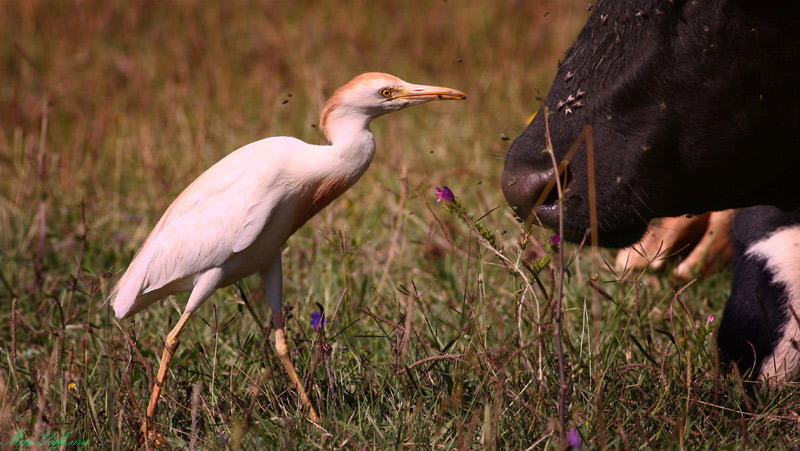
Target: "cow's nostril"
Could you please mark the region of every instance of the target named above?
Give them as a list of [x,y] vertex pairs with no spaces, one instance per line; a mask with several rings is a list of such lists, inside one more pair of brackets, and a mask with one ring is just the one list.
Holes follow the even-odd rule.
[[501,182],[503,193],[517,216],[522,219],[527,219],[535,206],[547,205],[556,201],[557,195],[554,183],[548,183],[552,180],[555,170],[551,169],[534,171],[530,170],[516,171],[504,171]]

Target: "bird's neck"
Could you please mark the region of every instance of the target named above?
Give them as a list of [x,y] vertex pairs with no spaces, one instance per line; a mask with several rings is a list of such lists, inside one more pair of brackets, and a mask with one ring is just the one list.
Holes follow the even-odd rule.
[[341,116],[332,118],[326,125],[325,133],[331,143],[330,150],[341,159],[342,168],[356,179],[360,177],[370,164],[375,154],[375,144],[374,137],[369,128],[371,118],[363,116]]

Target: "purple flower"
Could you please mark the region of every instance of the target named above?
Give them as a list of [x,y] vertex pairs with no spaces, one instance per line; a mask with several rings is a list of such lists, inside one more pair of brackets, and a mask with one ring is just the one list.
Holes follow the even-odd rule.
[[323,320],[321,312],[314,312],[312,313],[311,314],[311,324],[314,329],[319,329],[323,326],[328,324],[328,319],[326,318]]
[[447,202],[454,202],[455,200],[454,194],[452,192],[446,185],[441,188],[436,188],[437,203],[443,200]]
[[[580,434],[576,428],[571,428],[568,433],[567,438],[570,447],[575,450],[579,450],[581,446],[581,438]],[[556,236],[558,235],[553,235]]]
[[708,316],[707,323],[709,323],[709,324],[713,322],[715,318],[715,315],[713,314],[711,314]]
[[558,234],[554,234],[550,236],[550,241],[553,246],[559,246],[561,243],[561,239],[559,235]]

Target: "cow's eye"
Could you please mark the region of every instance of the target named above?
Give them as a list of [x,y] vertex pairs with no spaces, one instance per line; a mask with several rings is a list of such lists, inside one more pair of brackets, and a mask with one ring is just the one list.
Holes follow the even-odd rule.
[[389,88],[385,88],[380,91],[380,95],[386,98],[388,98],[390,97],[392,92],[391,91]]

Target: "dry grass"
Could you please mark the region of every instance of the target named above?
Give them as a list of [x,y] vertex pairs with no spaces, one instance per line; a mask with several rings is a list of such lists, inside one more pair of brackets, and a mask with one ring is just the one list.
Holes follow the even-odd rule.
[[[553,353],[552,303],[540,293],[523,295],[520,275],[511,275],[469,229],[432,202],[433,186],[448,184],[475,215],[494,232],[510,257],[521,254],[520,231],[504,205],[498,184],[505,150],[537,107],[537,88],[545,94],[561,56],[588,15],[585,2],[545,1],[268,2],[0,1],[0,279],[0,380],[0,441],[6,443],[23,429],[29,438],[48,433],[84,440],[91,449],[132,449],[169,319],[176,320],[184,297],[171,299],[117,325],[104,302],[111,285],[170,201],[199,173],[238,146],[270,135],[290,135],[315,143],[322,139],[315,127],[322,104],[335,88],[361,72],[380,70],[413,82],[449,86],[468,92],[470,101],[420,107],[374,122],[379,155],[361,182],[291,239],[285,252],[285,300],[293,309],[290,332],[300,373],[313,373],[312,397],[321,405],[324,431],[306,423],[259,325],[269,317],[257,282],[249,279],[240,286],[259,318],[248,313],[238,289],[220,290],[188,327],[173,366],[157,421],[170,447],[207,449],[406,448],[491,449],[558,448],[558,362]],[[743,394],[736,379],[716,375],[711,330],[703,318],[721,311],[729,278],[726,273],[692,285],[679,295],[664,277],[643,276],[642,285],[625,283],[570,246],[564,317],[569,425],[579,430],[590,448],[768,448],[797,445],[799,404],[791,389],[765,400]],[[331,316],[343,295],[343,304],[324,335],[316,335],[307,322],[318,301]],[[544,234],[538,230],[527,247],[531,253]],[[603,307],[592,315],[592,296],[599,296]],[[552,294],[551,278],[545,268],[542,285]]]

